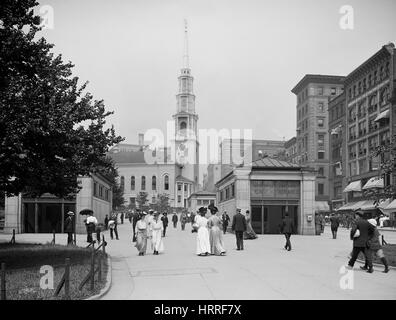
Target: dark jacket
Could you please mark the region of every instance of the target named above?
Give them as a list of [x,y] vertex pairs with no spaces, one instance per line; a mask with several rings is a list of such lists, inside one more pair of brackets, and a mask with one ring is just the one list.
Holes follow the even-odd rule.
[[174,222],[178,222],[178,216],[177,215],[173,215],[172,217],[172,221]]
[[236,213],[233,217],[232,224],[232,230],[235,231],[246,231],[247,227],[247,224],[245,216],[240,213]]
[[111,220],[113,220],[115,225],[119,224],[118,223],[118,218],[117,214],[111,214],[110,219]]
[[339,221],[338,217],[332,216],[331,218],[330,216],[331,228],[338,228],[339,226]]
[[[350,235],[351,240],[353,240],[353,246],[356,247],[366,247],[368,239],[373,235],[375,227],[371,225],[368,221],[363,219],[358,219],[355,223],[351,230]],[[352,236],[355,234],[356,230],[359,230],[360,234],[360,236],[355,238]]]
[[74,221],[73,217],[69,216],[68,216],[65,221],[64,228],[64,232],[69,233],[74,233]]
[[229,216],[227,215],[229,214],[223,214],[222,217],[222,221],[223,225],[228,225],[228,224],[230,220]]
[[290,217],[285,217],[282,222],[281,230],[284,234],[289,233],[291,234],[294,233],[295,229],[293,221]]
[[165,227],[168,226],[168,217],[166,216],[162,216],[161,219],[163,223],[164,228]]
[[380,234],[377,228],[376,227],[370,237],[369,235],[368,243],[367,243],[370,250],[377,251],[382,248],[382,246],[380,242]]

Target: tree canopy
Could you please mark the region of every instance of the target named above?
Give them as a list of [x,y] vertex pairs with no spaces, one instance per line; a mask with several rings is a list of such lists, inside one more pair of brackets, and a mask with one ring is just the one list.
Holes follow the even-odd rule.
[[47,192],[62,197],[78,192],[79,188],[76,177],[89,175],[99,167],[110,169],[113,164],[104,157],[110,146],[123,141],[121,137],[116,135],[114,127],[105,128],[106,118],[114,112],[107,112],[103,100],[95,100],[91,94],[85,91],[88,82],[79,85],[79,78],[72,75],[72,62],[63,62],[61,54],[56,56],[50,51],[54,46],[42,38],[35,37],[40,30],[40,17],[33,14],[33,8],[39,4],[34,0],[1,0],[0,5],[0,163],[0,189],[8,196],[15,195],[21,192],[26,192],[33,196],[39,196]]

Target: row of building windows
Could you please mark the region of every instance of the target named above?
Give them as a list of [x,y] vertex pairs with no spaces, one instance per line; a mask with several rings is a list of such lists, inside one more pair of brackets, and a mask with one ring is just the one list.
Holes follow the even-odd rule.
[[99,198],[106,201],[110,201],[110,189],[105,187],[105,186],[97,182],[94,182],[93,192],[93,196],[97,198]]
[[360,118],[365,117],[367,113],[371,114],[378,111],[378,106],[382,107],[386,105],[390,98],[390,94],[389,87],[385,85],[385,87],[378,91],[372,94],[366,99],[362,100],[357,104],[355,104],[349,108],[348,113],[349,122],[353,122]]
[[330,122],[335,121],[341,118],[345,115],[345,104],[341,103],[330,110],[329,111]]
[[[314,93],[315,95],[320,96],[328,95],[332,96],[336,96],[338,92],[337,89],[337,87],[333,87],[329,88],[329,92],[325,92],[325,88],[323,86],[319,86],[314,88],[313,87]],[[308,88],[307,88],[301,92],[297,97],[299,105],[301,103],[308,98]]]
[[365,120],[358,123],[358,126],[354,125],[352,125],[349,129],[349,137],[348,141],[352,141],[360,137],[364,137],[367,133],[371,133],[377,130],[388,126],[389,124],[389,119],[386,119],[383,121],[378,122],[374,121],[376,117],[371,117],[367,123],[367,121]]
[[220,202],[229,200],[235,197],[235,184],[233,183],[221,190],[219,190],[219,196]]
[[[136,190],[136,180],[135,176],[131,176],[130,181],[130,190],[132,191]],[[157,178],[156,176],[152,176],[151,181],[151,190],[153,190],[153,191],[157,190]],[[146,178],[145,176],[141,176],[140,186],[140,190],[145,191],[146,189]],[[165,174],[164,179],[164,190],[169,190],[169,176]],[[125,177],[121,175],[120,182],[120,186],[122,190],[125,190]]]
[[378,67],[377,69],[371,72],[362,79],[358,81],[354,84],[348,90],[348,99],[352,99],[360,95],[372,87],[389,77],[390,69],[390,64],[388,60],[387,62]]

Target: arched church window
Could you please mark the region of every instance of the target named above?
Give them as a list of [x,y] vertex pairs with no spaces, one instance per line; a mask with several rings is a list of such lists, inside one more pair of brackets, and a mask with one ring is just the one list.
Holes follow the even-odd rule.
[[135,190],[135,176],[131,176],[131,189],[132,191]]
[[142,176],[141,181],[141,190],[145,190],[146,188],[146,180],[145,176]]
[[180,124],[180,130],[185,130],[187,127],[187,123],[184,121],[183,120]]
[[152,190],[156,190],[156,176],[152,176]]
[[164,190],[169,190],[169,176],[167,175],[165,175],[164,180]]

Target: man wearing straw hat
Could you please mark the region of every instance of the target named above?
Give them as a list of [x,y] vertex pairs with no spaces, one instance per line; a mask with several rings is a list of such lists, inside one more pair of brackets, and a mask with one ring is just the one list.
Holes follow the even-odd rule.
[[68,234],[67,243],[67,245],[73,244],[74,224],[75,226],[74,219],[74,212],[70,211],[68,212],[67,213],[67,217],[65,221],[64,228],[64,232]]

